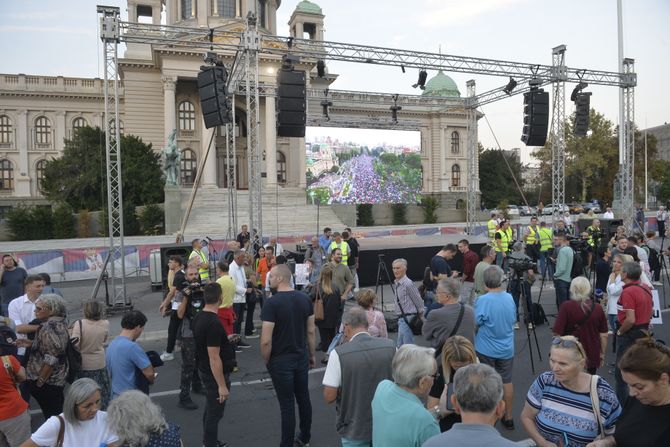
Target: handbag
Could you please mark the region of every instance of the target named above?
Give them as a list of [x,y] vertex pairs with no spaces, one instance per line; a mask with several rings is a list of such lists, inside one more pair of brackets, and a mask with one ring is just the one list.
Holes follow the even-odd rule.
[[592,375],[591,379],[590,388],[590,399],[591,397],[592,410],[596,418],[598,425],[598,436],[594,439],[602,439],[606,437],[606,436],[599,408],[600,406],[599,399],[597,391],[597,385],[599,377],[598,375]]
[[72,384],[77,379],[79,374],[82,369],[82,353],[74,346],[78,343],[81,350],[83,335],[83,328],[81,318],[76,322],[78,322],[80,330],[80,334],[78,338],[77,337],[69,338],[65,351],[65,358],[68,365],[68,373],[66,379],[67,383]]
[[423,321],[418,313],[412,315],[408,322],[407,315],[403,309],[396,291],[396,299],[401,312],[401,317],[405,322],[408,326],[414,335],[421,335],[422,333]]
[[314,305],[314,316],[316,321],[323,321],[324,319],[324,306],[323,301],[320,295],[320,291],[318,287],[316,293],[316,297]]
[[62,447],[64,442],[65,423],[63,419],[60,415],[56,416],[58,417],[60,425],[58,436],[56,444],[56,447]]

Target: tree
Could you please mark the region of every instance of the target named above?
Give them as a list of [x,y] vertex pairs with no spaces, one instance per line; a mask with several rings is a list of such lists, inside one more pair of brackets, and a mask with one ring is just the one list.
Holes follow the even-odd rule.
[[[67,203],[75,210],[85,209],[98,210],[105,208],[107,199],[107,172],[105,154],[105,133],[99,128],[84,127],[79,129],[70,140],[66,140],[62,157],[46,162],[43,186],[45,195],[50,201]],[[144,144],[140,138],[128,135],[122,135],[120,144],[123,194],[124,203],[138,205],[162,202],[164,182],[159,153],[154,153],[151,144]]]
[[521,193],[517,187],[507,166],[508,162],[511,170],[520,186],[523,187],[522,173],[525,168],[522,164],[518,155],[510,151],[504,151],[492,149],[484,150],[480,144],[479,149],[479,167],[481,198],[482,203],[488,208],[495,208],[502,200],[507,200],[511,203],[520,203],[522,200]]

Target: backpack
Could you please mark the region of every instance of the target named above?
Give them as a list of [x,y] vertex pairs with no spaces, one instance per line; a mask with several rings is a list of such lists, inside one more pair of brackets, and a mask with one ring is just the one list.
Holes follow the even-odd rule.
[[10,327],[9,322],[7,317],[0,317],[0,356],[12,355],[16,356],[18,349],[16,346],[16,342],[17,338],[15,331]]
[[543,325],[545,321],[547,321],[545,312],[541,304],[537,303],[531,303],[531,317],[532,321],[535,326]]
[[572,266],[570,274],[571,279],[578,277],[583,275],[584,269],[583,259],[582,256],[571,248],[573,255],[573,259]]
[[82,321],[78,320],[80,331],[80,337],[69,338],[66,346],[65,357],[68,364],[68,373],[66,379],[67,382],[71,384],[77,379],[82,369],[82,356],[80,351],[75,346],[78,342],[80,347],[83,339]]
[[649,266],[651,271],[655,272],[661,268],[659,260],[659,254],[657,250],[653,248],[647,246],[648,250],[649,250],[648,259]]

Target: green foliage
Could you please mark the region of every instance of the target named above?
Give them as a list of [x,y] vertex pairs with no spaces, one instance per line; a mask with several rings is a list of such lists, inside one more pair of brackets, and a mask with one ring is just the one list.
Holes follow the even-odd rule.
[[423,196],[421,199],[420,206],[422,207],[424,216],[424,223],[430,224],[437,222],[437,216],[436,211],[439,207],[440,203],[438,199],[432,196]]
[[[99,128],[83,127],[71,139],[65,141],[65,147],[62,156],[46,163],[43,187],[46,197],[53,202],[65,202],[75,209],[101,210],[105,207],[107,192],[107,171],[105,157],[105,133]],[[160,154],[154,152],[150,144],[144,144],[140,138],[123,134],[120,142],[123,191],[124,202],[136,205],[162,202],[164,182],[160,159]]]
[[[126,202],[123,207],[123,216],[124,236],[132,236],[140,234],[140,224],[135,211],[135,206]],[[108,214],[107,209],[103,209],[99,216],[98,222],[101,236],[109,236]]]
[[501,200],[497,207],[497,209],[501,212],[504,219],[508,220],[510,219],[508,205],[509,207],[509,203],[506,199],[502,199],[504,200]]
[[357,226],[374,226],[375,222],[373,217],[372,210],[373,204],[357,204]]
[[53,215],[51,206],[39,205],[41,206],[36,206],[31,209],[31,215],[33,230],[30,239],[35,240],[45,240],[53,238]]
[[157,204],[150,204],[145,206],[140,214],[139,219],[143,235],[156,235],[163,234],[164,224],[164,214],[162,209]]
[[484,150],[480,145],[479,166],[481,200],[485,207],[490,209],[494,208],[504,199],[518,203],[522,202],[521,194],[516,185],[505,162],[505,158],[510,166],[513,173],[522,188],[523,186],[522,174],[525,169],[517,155],[508,151],[506,152],[492,149]]
[[330,170],[331,173],[338,173],[339,171],[339,166],[337,165],[333,165]]
[[6,220],[13,240],[31,240],[32,230],[32,216],[31,209],[24,205],[19,205],[12,208],[7,214]]
[[395,203],[391,204],[392,212],[393,218],[392,216],[392,221],[393,225],[406,225],[407,223],[406,213],[407,209],[407,205],[402,203]]
[[313,196],[314,204],[319,204],[324,205],[328,204],[330,197],[330,192],[329,188],[325,187],[321,187],[313,189],[309,192]]
[[54,208],[53,215],[53,237],[56,239],[67,239],[76,237],[76,231],[74,225],[73,210],[67,203],[60,203]]

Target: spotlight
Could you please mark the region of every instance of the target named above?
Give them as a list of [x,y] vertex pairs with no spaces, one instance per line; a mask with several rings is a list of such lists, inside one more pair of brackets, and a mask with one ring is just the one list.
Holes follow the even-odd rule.
[[580,81],[577,85],[573,90],[571,94],[571,101],[576,101],[578,95],[582,90],[588,86],[588,84]]
[[291,54],[287,54],[282,57],[282,69],[288,70],[292,70],[294,67],[294,65],[300,62],[300,58],[297,56]]
[[407,72],[406,71],[404,65],[402,65],[400,66],[403,73]]
[[390,107],[392,117],[392,121],[393,125],[398,123],[397,114],[398,111],[402,110],[402,107],[397,105],[398,95],[399,94],[395,94],[394,96],[393,94],[394,105]]
[[294,40],[294,37],[289,37],[287,41],[287,46],[290,50],[292,48]]
[[324,78],[326,73],[325,72],[325,61],[323,60],[318,60],[317,63],[317,73],[319,78]]
[[508,83],[503,90],[503,92],[509,95],[511,95],[511,93],[518,84],[511,76],[510,79]]
[[421,70],[420,69],[417,83],[412,85],[413,88],[420,87],[420,89],[425,90],[425,86],[427,78],[427,71],[425,70]]
[[324,94],[325,98],[320,104],[323,108],[323,116],[327,119],[325,120],[330,121],[329,112],[329,107],[333,105],[333,104],[328,98],[329,91],[327,88],[325,91],[324,89]]

